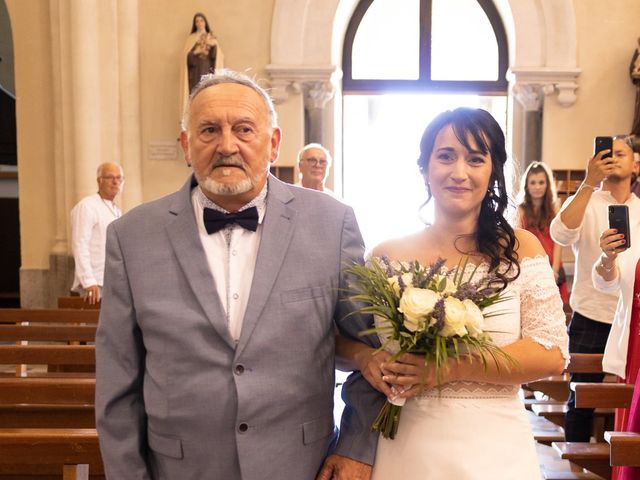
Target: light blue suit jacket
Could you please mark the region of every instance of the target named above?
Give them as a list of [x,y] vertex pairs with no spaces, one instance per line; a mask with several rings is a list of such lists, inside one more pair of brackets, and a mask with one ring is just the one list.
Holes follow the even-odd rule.
[[[238,345],[231,338],[199,235],[191,202],[192,177],[179,192],[138,207],[110,225],[108,230],[105,284],[97,338],[97,378],[96,413],[100,444],[108,478],[120,480],[137,479],[313,480],[329,450],[336,444],[333,417],[335,326],[352,338],[370,325],[370,318],[358,315],[345,316],[355,308],[346,298],[343,266],[362,259],[363,243],[352,209],[323,193],[290,186],[270,176],[266,211],[250,296]],[[335,452],[372,464],[378,436],[368,430],[384,399],[358,374],[353,374],[344,391],[348,402]]]

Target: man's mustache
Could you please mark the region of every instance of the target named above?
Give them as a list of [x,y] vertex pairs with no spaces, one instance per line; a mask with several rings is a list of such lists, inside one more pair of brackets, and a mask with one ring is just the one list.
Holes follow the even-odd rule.
[[246,170],[245,165],[243,161],[239,155],[235,154],[230,156],[218,155],[214,158],[214,162],[211,166],[211,170],[219,167],[230,166],[242,168],[244,170]]

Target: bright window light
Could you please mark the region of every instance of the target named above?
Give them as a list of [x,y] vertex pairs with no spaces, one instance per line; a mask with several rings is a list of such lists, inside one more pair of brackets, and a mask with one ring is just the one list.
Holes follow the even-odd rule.
[[419,0],[375,0],[367,10],[360,24],[354,39],[352,53],[352,78],[357,79],[417,79],[419,75]]
[[506,119],[506,97],[500,96],[454,95],[416,95],[388,94],[383,96],[345,95],[344,100],[344,140],[343,161],[344,201],[354,208],[368,250],[387,239],[403,236],[420,229],[433,220],[432,203],[420,209],[427,197],[424,181],[417,166],[421,136],[428,123],[440,112],[460,106],[487,109],[505,129]]
[[468,81],[473,80],[494,81],[498,79],[498,45],[491,23],[477,0],[434,0],[432,5],[432,21],[431,76],[432,80]]

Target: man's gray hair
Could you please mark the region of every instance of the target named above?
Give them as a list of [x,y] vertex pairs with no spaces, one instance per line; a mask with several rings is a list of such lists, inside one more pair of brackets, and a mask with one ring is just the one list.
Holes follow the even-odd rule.
[[200,80],[190,94],[182,120],[182,130],[186,132],[188,126],[191,106],[196,96],[205,89],[212,86],[231,83],[243,85],[252,89],[261,96],[269,113],[270,127],[275,128],[278,126],[277,117],[273,102],[266,90],[259,86],[255,80],[242,73],[227,69],[216,69],[215,73],[202,75]]
[[300,163],[303,153],[311,149],[318,149],[324,152],[329,166],[332,164],[332,157],[328,149],[319,143],[310,143],[301,148],[297,156],[297,162]]
[[105,163],[100,164],[97,169],[96,176],[98,178],[102,177],[105,167],[110,166],[108,165],[113,165],[117,166],[120,170],[121,174],[123,174],[123,170],[122,166],[115,162],[103,162]]

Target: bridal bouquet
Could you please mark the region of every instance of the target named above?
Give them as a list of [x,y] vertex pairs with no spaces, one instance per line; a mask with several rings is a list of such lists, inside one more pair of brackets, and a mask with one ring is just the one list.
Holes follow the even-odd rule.
[[[354,279],[351,287],[355,293],[351,298],[365,304],[359,311],[376,316],[376,326],[360,335],[378,334],[383,343],[378,351],[385,350],[392,352],[391,362],[406,353],[424,354],[425,364],[434,364],[437,383],[441,382],[442,368],[451,357],[459,360],[462,356],[469,361],[478,358],[486,368],[489,357],[499,366],[498,358],[502,357],[510,363],[516,362],[492,342],[489,332],[484,330],[484,320],[492,314],[482,314],[485,308],[506,300],[496,276],[490,272],[478,281],[474,279],[477,267],[466,274],[467,260],[461,261],[457,268],[450,271],[445,267],[445,260],[439,259],[429,266],[424,266],[417,262],[391,262],[385,257],[373,257],[366,266],[355,264],[344,270]],[[406,398],[387,400],[372,426],[372,431],[380,431],[384,437],[393,439],[397,431],[402,407]]]

